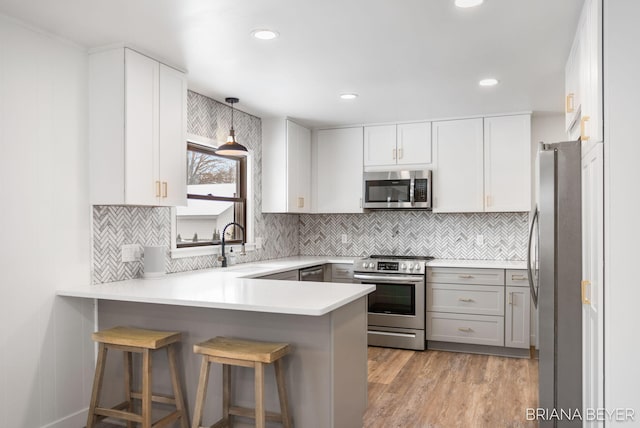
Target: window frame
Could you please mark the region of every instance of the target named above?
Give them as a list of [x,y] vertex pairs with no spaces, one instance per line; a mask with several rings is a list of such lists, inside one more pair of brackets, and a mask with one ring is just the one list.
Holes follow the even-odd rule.
[[[247,242],[248,236],[249,226],[247,222],[248,201],[247,194],[249,177],[248,172],[248,157],[223,156],[215,153],[216,147],[212,145],[199,142],[189,138],[186,143],[186,151],[194,151],[209,155],[214,155],[218,157],[237,161],[237,188],[239,192],[238,197],[229,197],[210,195],[200,195],[187,193],[187,199],[191,199],[215,201],[232,202],[235,204],[241,203],[243,208],[240,216],[241,221],[237,220],[238,211],[234,205],[234,220],[244,226],[244,238]],[[172,240],[172,248],[176,250],[181,250],[193,248],[219,248],[222,243],[216,243],[212,241],[206,241],[186,243],[177,243],[177,227],[178,219],[174,209],[172,214],[175,225],[173,229]],[[225,241],[225,244],[242,244],[242,239],[233,238]]]

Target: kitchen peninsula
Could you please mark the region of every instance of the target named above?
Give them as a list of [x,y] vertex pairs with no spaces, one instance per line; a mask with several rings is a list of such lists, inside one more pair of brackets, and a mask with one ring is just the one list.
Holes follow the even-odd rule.
[[[97,328],[103,329],[118,325],[184,332],[180,358],[183,367],[189,411],[193,411],[200,361],[192,352],[193,344],[215,336],[229,336],[249,339],[291,343],[293,352],[285,361],[286,380],[294,422],[298,426],[348,427],[361,426],[367,400],[367,318],[366,295],[374,290],[375,286],[360,284],[342,284],[255,279],[259,276],[331,262],[346,263],[340,258],[297,257],[288,259],[238,265],[224,269],[214,269],[167,275],[160,279],[146,280],[140,279],[59,289],[58,296],[97,299]],[[221,416],[222,374],[220,367],[215,367],[212,372],[204,421],[217,419]],[[253,374],[247,369],[234,374],[235,400],[239,405],[251,407],[253,403]],[[266,409],[278,410],[274,373],[266,370]],[[158,355],[157,373],[154,377],[154,386],[161,392],[169,390],[169,377],[161,371],[167,367],[164,355]],[[107,402],[119,400],[121,387],[120,382],[105,382],[104,398]],[[121,359],[111,357],[106,373],[122,371]]]

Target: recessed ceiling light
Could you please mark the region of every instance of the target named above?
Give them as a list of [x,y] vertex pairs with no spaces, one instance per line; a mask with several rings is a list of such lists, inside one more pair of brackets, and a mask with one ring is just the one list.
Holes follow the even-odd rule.
[[276,38],[280,35],[277,31],[265,29],[260,29],[256,30],[254,30],[251,34],[256,38],[262,40],[271,40]]
[[358,94],[354,93],[344,93],[340,95],[340,98],[344,100],[352,100],[358,97]]
[[486,78],[488,79],[483,79],[479,81],[479,85],[482,86],[494,86],[498,84],[499,83],[497,79],[493,78]]
[[455,5],[460,8],[468,8],[478,6],[482,4],[484,0],[455,0]]

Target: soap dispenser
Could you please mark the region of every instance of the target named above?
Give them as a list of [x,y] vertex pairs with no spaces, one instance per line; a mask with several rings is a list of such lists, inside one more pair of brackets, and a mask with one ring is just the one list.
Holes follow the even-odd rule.
[[227,265],[230,266],[235,265],[236,263],[236,256],[233,250],[233,247],[231,247],[227,256]]

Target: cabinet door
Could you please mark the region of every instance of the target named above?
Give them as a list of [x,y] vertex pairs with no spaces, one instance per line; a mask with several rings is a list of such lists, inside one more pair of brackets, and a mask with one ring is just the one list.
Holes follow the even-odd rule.
[[126,117],[125,126],[125,204],[157,205],[161,194],[161,186],[158,169],[159,161],[159,62],[130,50],[125,49],[125,113]]
[[323,130],[318,131],[316,140],[314,144],[315,198],[314,212],[321,213],[362,213],[363,165],[363,127]]
[[383,126],[370,126],[364,127],[364,166],[383,166],[396,165],[397,158],[396,137],[396,125],[385,125]]
[[603,281],[603,206],[604,202],[603,193],[603,148],[600,142],[582,157],[582,235],[583,303],[582,307],[583,385],[583,408],[599,408],[603,407]]
[[431,164],[431,123],[427,122],[403,124],[397,125],[397,165],[420,164]]
[[187,85],[186,76],[181,72],[161,64],[160,69],[160,96],[159,109],[160,125],[159,134],[160,156],[159,176],[161,183],[161,194],[160,205],[173,206],[186,206],[186,137]]
[[286,156],[287,160],[286,164],[287,172],[287,202],[288,208],[287,212],[301,213],[310,211],[311,162],[310,134],[309,130],[287,119],[287,152]]
[[590,142],[603,142],[602,109],[602,49],[601,0],[587,0],[584,4],[582,26],[579,35],[581,42],[581,86],[580,90],[583,99],[582,108],[582,140]]
[[580,39],[575,39],[565,66],[565,128],[568,134],[574,128],[576,121],[579,121],[579,114],[581,110],[581,97],[580,88],[581,84],[580,63],[580,58],[582,49],[580,45]]
[[531,146],[530,115],[516,115],[512,116],[493,117],[484,119],[484,173],[485,211],[490,212],[521,211],[531,211]]
[[529,289],[524,287],[506,286],[505,314],[505,346],[510,347],[527,349],[530,345],[530,296]]
[[482,212],[484,208],[483,177],[483,119],[467,119],[461,120],[433,122],[433,139],[435,166],[433,174],[433,212]]

